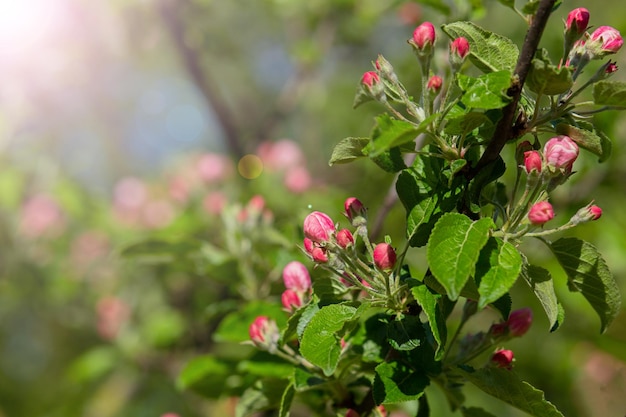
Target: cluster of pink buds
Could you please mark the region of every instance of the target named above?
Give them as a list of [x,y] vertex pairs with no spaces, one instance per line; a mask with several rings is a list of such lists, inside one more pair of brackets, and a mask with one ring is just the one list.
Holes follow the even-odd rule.
[[300,307],[306,302],[306,298],[310,294],[311,288],[311,279],[307,268],[301,263],[297,261],[292,261],[285,266],[282,273],[283,281],[286,288],[281,297],[281,301],[283,306],[286,311],[291,312]]
[[[370,243],[367,231],[367,210],[361,201],[353,196],[344,201],[344,214],[354,229],[340,228],[327,214],[317,211],[312,212],[305,218],[303,226],[305,238],[303,242],[304,250],[317,265],[329,270],[335,277],[346,288],[352,287],[365,293],[377,293],[381,296],[389,286],[387,281],[394,271],[397,261],[397,255],[392,245],[386,242],[375,244]],[[289,295],[290,299],[296,304],[295,296]]]
[[[588,10],[584,8],[576,8],[569,13],[565,22],[564,35],[564,60],[566,65],[575,68],[573,79],[577,77],[588,62],[595,59],[601,59],[608,55],[616,53],[620,50],[623,44],[623,38],[618,30],[610,26],[601,26],[596,29],[589,35],[586,31],[588,27],[590,15]],[[617,67],[613,65],[610,69],[604,67],[601,75],[605,76],[615,71]],[[602,77],[595,77],[599,79]]]
[[[545,144],[542,152],[535,150],[528,141],[519,144],[517,156],[518,162],[524,162],[520,167],[527,175],[527,191],[544,189],[548,192],[566,181],[573,172],[573,165],[579,154],[579,147],[570,137],[562,135],[549,139]],[[537,201],[532,201],[528,203],[530,207],[526,215],[529,223],[534,226],[542,226],[555,217],[554,207],[547,201],[547,193],[541,196]],[[591,204],[580,209],[567,225],[569,227],[592,220],[597,220],[602,214],[600,207]],[[520,204],[527,204],[523,200]],[[533,195],[533,191],[527,194]]]

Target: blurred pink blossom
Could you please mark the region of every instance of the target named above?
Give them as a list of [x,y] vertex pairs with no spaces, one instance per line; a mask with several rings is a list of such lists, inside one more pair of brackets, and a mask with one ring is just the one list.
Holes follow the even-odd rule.
[[72,242],[70,256],[72,264],[80,268],[83,268],[88,266],[94,262],[107,256],[111,248],[109,239],[106,235],[98,231],[88,231],[77,236]]
[[203,200],[202,204],[203,208],[207,213],[217,215],[223,210],[226,205],[228,201],[227,197],[224,193],[219,191],[215,191],[207,195]]
[[175,216],[175,212],[174,208],[170,202],[163,199],[153,200],[146,203],[142,211],[142,218],[144,225],[150,228],[159,228],[164,227],[171,223]]
[[308,170],[303,166],[295,166],[287,169],[285,175],[284,184],[288,190],[294,193],[300,193],[304,192],[309,189],[312,183],[312,179],[310,174]]
[[282,171],[295,166],[303,166],[305,162],[304,155],[299,145],[294,141],[287,139],[282,139],[275,142],[264,141],[257,147],[257,153],[263,162],[265,168],[269,171]]
[[207,183],[213,183],[222,181],[230,176],[233,170],[232,162],[225,156],[214,153],[207,153],[200,156],[196,163],[196,167],[197,173],[201,180]]
[[107,296],[99,300],[96,307],[97,317],[97,330],[101,337],[107,340],[111,340],[115,338],[119,332],[120,328],[129,317],[130,313],[130,308],[124,301],[119,298],[112,296]]
[[22,206],[19,228],[20,232],[29,237],[34,238],[49,233],[53,233],[60,230],[63,226],[64,218],[63,213],[57,202],[49,196],[42,194],[38,194],[28,199]]

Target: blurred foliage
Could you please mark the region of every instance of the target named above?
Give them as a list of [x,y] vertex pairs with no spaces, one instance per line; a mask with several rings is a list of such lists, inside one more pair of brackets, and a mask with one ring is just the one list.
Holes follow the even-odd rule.
[[[3,48],[0,59],[4,71],[0,97],[0,163],[0,416],[152,416],[174,411],[182,416],[234,415],[232,398],[203,398],[175,384],[187,361],[209,352],[231,357],[222,375],[237,395],[246,380],[228,380],[234,367],[239,373],[254,372],[238,362],[252,353],[248,346],[232,343],[246,333],[248,322],[226,329],[223,318],[259,296],[279,306],[280,271],[289,260],[302,259],[300,222],[312,208],[334,214],[347,195],[358,195],[375,216],[394,177],[368,164],[327,167],[331,150],[340,138],[361,132],[365,137],[379,109],[369,103],[355,112],[350,105],[360,76],[382,52],[415,88],[420,84],[406,41],[414,26],[426,18],[440,24],[465,17],[513,39],[521,39],[525,29],[510,10],[490,2],[316,0],[307,2],[288,0],[245,1],[183,0],[92,2],[58,0],[64,30],[43,40],[25,37],[36,30],[0,31]],[[527,337],[514,341],[520,377],[536,385],[568,416],[613,415],[624,412],[623,393],[626,388],[626,312],[600,338],[596,316],[577,294],[558,293],[569,313],[559,333],[551,336],[541,314]],[[617,278],[623,294],[626,290],[626,211],[626,153],[621,152],[626,124],[616,111],[597,116],[595,121],[614,141],[614,154],[602,165],[582,154],[577,175],[552,197],[556,209],[583,206],[590,189],[605,213],[600,222],[578,228],[576,234],[596,243]],[[625,16],[595,2],[590,7],[593,25],[603,22],[626,32]],[[261,176],[246,180],[236,173],[240,156],[254,152],[266,163]],[[398,242],[404,237],[404,215],[396,206],[384,221],[384,230]],[[560,45],[562,23],[555,16],[546,31],[545,43]],[[540,310],[527,288],[515,288],[517,298]],[[444,405],[433,403],[433,415],[451,415]],[[269,152],[275,143],[288,144],[275,157]],[[499,415],[516,415],[508,408],[488,408]],[[477,406],[489,400],[477,393],[471,397]],[[417,270],[424,254],[416,252],[413,257]],[[533,255],[539,264],[544,255],[537,249]],[[573,8],[584,4],[575,2],[561,7]]]

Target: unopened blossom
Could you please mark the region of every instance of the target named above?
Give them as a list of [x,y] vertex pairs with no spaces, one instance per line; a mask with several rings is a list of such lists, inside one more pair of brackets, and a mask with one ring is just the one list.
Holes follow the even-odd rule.
[[542,225],[550,220],[554,219],[554,213],[552,205],[546,201],[541,201],[533,205],[529,211],[528,216],[529,221],[534,225]]
[[613,62],[609,62],[605,69],[605,74],[610,74],[614,73],[618,70],[618,66]]
[[436,75],[432,75],[429,79],[427,83],[427,88],[433,96],[436,96],[440,91],[442,87],[443,82],[442,78]]
[[328,262],[328,256],[325,248],[318,247],[314,247],[311,252],[311,256],[313,260],[314,261],[318,263],[324,263]]
[[528,151],[524,153],[524,166],[527,173],[530,174],[534,171],[540,174],[542,167],[543,159],[541,155],[538,151],[532,150],[534,151]]
[[599,26],[591,35],[589,41],[586,46],[596,56],[602,56],[618,52],[623,44],[623,38],[618,30],[609,26]]
[[464,60],[469,53],[470,49],[469,41],[464,37],[460,37],[453,40],[450,44],[450,54],[456,57],[461,60]]
[[373,254],[374,262],[377,268],[381,270],[391,270],[395,266],[396,260],[396,253],[393,247],[386,243],[379,243],[374,249]]
[[602,215],[602,210],[598,205],[589,205],[584,207],[578,210],[576,214],[570,219],[570,223],[574,224],[574,225],[582,223],[599,219]]
[[532,324],[533,318],[532,310],[528,307],[516,310],[510,313],[507,323],[508,330],[510,335],[514,337],[521,337],[528,331]]
[[379,83],[380,81],[379,75],[374,71],[368,71],[363,74],[361,81],[362,84],[370,88]]
[[491,358],[491,362],[499,368],[510,369],[512,368],[512,364],[514,357],[513,351],[504,349],[500,349],[495,352],[494,353]]
[[413,33],[412,39],[413,43],[419,51],[429,50],[434,45],[436,38],[436,34],[434,26],[431,22],[424,22],[415,29]]
[[283,269],[282,276],[286,288],[294,290],[298,292],[306,292],[310,290],[311,286],[311,280],[309,272],[305,265],[297,261],[291,261]]
[[305,218],[303,227],[304,229],[304,235],[312,241],[318,243],[327,242],[334,233],[335,231],[335,226],[332,220],[329,216],[322,212],[314,211]]
[[351,232],[347,229],[343,229],[339,231],[338,230],[336,237],[337,244],[344,249],[354,244],[354,238]]
[[579,150],[578,146],[570,137],[563,135],[554,137],[547,141],[544,147],[544,157],[547,164],[555,169],[562,169],[567,173],[571,172],[573,164],[579,155]]
[[588,208],[588,211],[590,215],[592,220],[596,220],[600,218],[602,214],[602,209],[599,207],[595,205],[593,205]]
[[367,210],[363,204],[358,198],[354,197],[350,197],[345,200],[344,205],[344,212],[347,218],[352,222],[358,217],[365,218]]
[[281,301],[283,308],[289,312],[291,312],[298,308],[302,306],[303,302],[301,295],[296,291],[292,289],[286,289],[281,296]]
[[583,34],[587,28],[590,16],[589,11],[585,8],[581,7],[573,10],[568,14],[565,24],[565,29],[566,33],[572,32],[579,36]]
[[249,335],[252,342],[259,347],[263,347],[268,349],[274,346],[278,340],[279,334],[278,328],[275,322],[266,316],[257,316],[249,327]]

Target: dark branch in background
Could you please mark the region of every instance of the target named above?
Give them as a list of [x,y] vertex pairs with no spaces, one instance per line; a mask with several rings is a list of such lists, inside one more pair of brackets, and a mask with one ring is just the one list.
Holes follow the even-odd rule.
[[527,76],[531,67],[531,62],[537,49],[543,32],[556,0],[541,0],[540,4],[527,32],[517,64],[514,73],[514,81],[506,94],[512,98],[510,103],[503,109],[503,115],[496,127],[495,132],[491,141],[477,164],[468,171],[467,175],[468,179],[473,179],[481,169],[493,162],[497,159],[505,144],[516,137],[516,130],[513,125],[513,121],[517,115],[517,110],[523,87]]
[[183,2],[179,0],[160,0],[157,5],[162,18],[171,36],[175,46],[187,71],[209,106],[214,112],[224,132],[226,143],[231,154],[238,159],[245,154],[240,139],[240,133],[232,113],[221,96],[213,81],[203,69],[199,59],[197,51],[193,50],[185,41],[185,28],[180,19],[181,6]]

